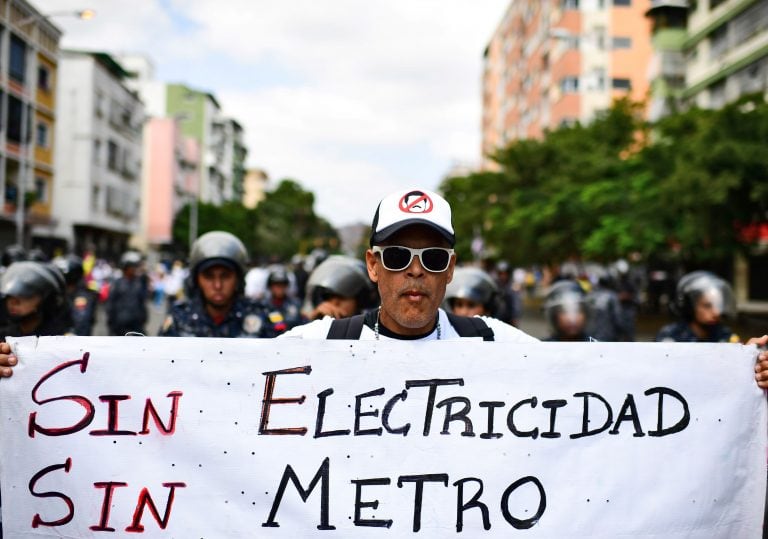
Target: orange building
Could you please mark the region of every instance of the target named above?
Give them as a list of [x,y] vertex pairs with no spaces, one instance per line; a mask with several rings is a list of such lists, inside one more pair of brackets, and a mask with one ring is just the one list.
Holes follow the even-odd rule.
[[482,142],[483,165],[492,169],[494,163],[490,158],[495,150],[517,139],[541,137],[546,130],[577,122],[588,123],[598,112],[608,109],[616,98],[627,96],[634,100],[646,100],[649,88],[648,68],[652,53],[650,22],[644,15],[650,6],[651,0],[512,0],[484,52]]
[[[0,212],[0,247],[13,243],[34,244],[50,250],[46,231],[53,225],[51,209],[54,176],[53,157],[55,117],[55,103],[60,30],[25,0],[0,0],[0,108],[3,120],[0,124],[0,187],[4,195],[4,203]],[[32,233],[33,226],[43,234],[36,238]]]

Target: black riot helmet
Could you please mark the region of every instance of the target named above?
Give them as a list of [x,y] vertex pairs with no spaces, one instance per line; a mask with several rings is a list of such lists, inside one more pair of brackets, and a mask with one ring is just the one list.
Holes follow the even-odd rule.
[[5,271],[0,279],[0,293],[4,297],[12,296],[23,297],[41,296],[43,310],[50,310],[62,307],[65,299],[65,285],[64,276],[54,265],[31,261],[22,261],[14,263]]
[[142,254],[136,251],[130,250],[122,254],[120,261],[120,267],[124,269],[128,267],[137,267],[141,264],[142,260]]
[[497,316],[501,306],[498,286],[486,272],[478,268],[472,267],[457,267],[454,271],[453,280],[447,285],[445,298],[451,308],[454,299],[465,299],[483,305],[486,316]]
[[77,285],[84,276],[83,261],[82,257],[72,254],[69,255],[61,256],[55,258],[52,263],[59,269],[63,275],[68,286]]
[[190,270],[191,286],[194,290],[197,286],[197,277],[200,272],[217,265],[222,265],[232,269],[238,274],[241,290],[244,286],[244,282],[249,256],[243,243],[231,233],[223,231],[211,231],[199,237],[193,244],[190,255]]
[[586,295],[583,289],[576,281],[570,280],[562,280],[554,283],[547,292],[544,304],[545,316],[552,329],[556,334],[560,332],[557,321],[559,314],[563,313],[568,316],[572,317],[580,314],[584,316],[586,324],[586,317],[588,312],[587,307]]
[[9,267],[12,263],[27,260],[27,254],[24,248],[18,244],[14,244],[8,246],[3,250],[1,264],[5,267]]
[[307,282],[306,295],[313,308],[333,296],[338,296],[356,299],[358,312],[375,306],[378,300],[375,285],[369,278],[365,264],[359,260],[351,257],[340,255],[334,255],[329,257],[313,270]]
[[288,285],[290,281],[288,274],[283,267],[277,267],[270,270],[267,281],[267,285],[268,287],[274,284],[283,284]]
[[674,309],[678,315],[688,322],[693,321],[695,317],[695,307],[699,300],[703,297],[710,301],[715,310],[722,316],[733,316],[736,310],[733,291],[729,283],[711,272],[705,271],[694,271],[683,276],[677,284],[674,305]]

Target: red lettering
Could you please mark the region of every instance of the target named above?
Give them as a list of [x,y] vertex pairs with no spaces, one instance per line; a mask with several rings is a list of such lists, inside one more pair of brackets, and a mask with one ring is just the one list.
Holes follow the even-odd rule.
[[34,490],[36,485],[37,481],[49,473],[57,470],[62,469],[69,474],[72,462],[71,458],[67,458],[64,464],[51,465],[41,470],[34,475],[28,484],[29,492],[34,496],[40,498],[60,498],[66,505],[68,510],[66,515],[59,519],[54,521],[44,521],[38,513],[34,515],[31,525],[33,529],[42,526],[54,527],[64,525],[70,522],[74,516],[74,504],[71,498],[59,492],[47,492],[39,493]]
[[166,396],[172,398],[170,414],[167,427],[161,420],[152,401],[148,398],[145,405],[143,417],[142,428],[139,434],[145,435],[149,433],[149,421],[151,415],[157,428],[162,435],[174,435],[176,422],[178,415],[178,409],[179,399],[184,394],[180,391],[172,391]]
[[149,510],[161,529],[165,529],[168,524],[175,495],[175,489],[178,487],[183,488],[187,485],[182,482],[170,482],[161,484],[170,489],[163,517],[161,518],[147,488],[143,488],[140,493],[139,497],[131,525],[126,528],[125,531],[140,533],[144,531],[144,527],[141,522],[145,506],[149,508]]
[[127,483],[121,482],[98,482],[93,484],[95,488],[104,488],[105,490],[100,515],[99,525],[90,526],[90,529],[94,531],[104,531],[115,532],[114,528],[108,526],[113,494],[115,487],[123,487],[127,486]]
[[136,432],[124,430],[122,431],[118,429],[118,402],[124,400],[128,400],[132,397],[128,395],[101,395],[99,398],[101,402],[108,402],[108,414],[107,429],[99,430],[92,430],[89,434],[94,436],[115,435],[136,435]]
[[56,374],[68,368],[80,365],[80,373],[85,373],[89,359],[89,354],[87,351],[80,360],[76,360],[63,363],[54,368],[42,377],[33,388],[31,394],[32,399],[36,404],[41,405],[56,401],[67,400],[72,401],[83,407],[85,411],[82,419],[75,424],[68,427],[48,428],[38,425],[36,421],[36,416],[37,412],[32,412],[29,417],[28,434],[33,439],[36,432],[49,436],[61,436],[71,434],[79,431],[85,428],[92,422],[95,412],[94,406],[88,398],[78,395],[69,395],[40,400],[36,394],[43,383]]

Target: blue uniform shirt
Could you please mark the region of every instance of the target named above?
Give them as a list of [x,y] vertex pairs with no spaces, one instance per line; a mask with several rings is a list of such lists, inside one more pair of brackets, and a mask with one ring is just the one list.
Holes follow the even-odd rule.
[[248,338],[263,338],[276,336],[266,310],[260,302],[244,297],[239,297],[235,302],[223,321],[217,324],[209,315],[201,298],[194,298],[176,303],[172,308],[160,331],[159,336],[199,337]]

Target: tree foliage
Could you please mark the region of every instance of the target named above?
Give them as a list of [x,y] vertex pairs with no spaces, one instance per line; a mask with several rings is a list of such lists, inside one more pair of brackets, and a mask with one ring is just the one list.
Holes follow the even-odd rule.
[[[337,233],[328,221],[314,214],[314,194],[305,190],[295,180],[285,179],[280,182],[275,190],[266,193],[265,198],[255,209],[249,209],[235,201],[225,203],[220,206],[198,202],[198,236],[213,230],[229,231],[243,241],[253,259],[268,260],[287,260],[296,253],[305,253],[315,247],[321,247],[334,252],[339,246]],[[174,244],[180,252],[186,252],[188,248],[190,209],[186,204],[176,215],[173,228]]]
[[445,180],[441,189],[453,206],[460,254],[468,257],[471,239],[479,235],[497,256],[519,264],[560,262],[574,256],[607,261],[637,252],[645,257],[674,258],[683,263],[721,260],[746,247],[739,237],[740,226],[768,219],[768,107],[762,95],[754,95],[716,111],[693,108],[649,126],[643,119],[640,105],[621,100],[587,126],[577,124],[546,133],[544,139],[515,141],[494,156],[499,171],[484,171]]

